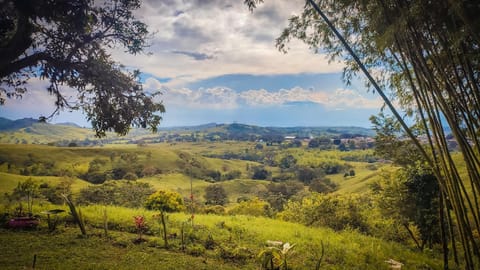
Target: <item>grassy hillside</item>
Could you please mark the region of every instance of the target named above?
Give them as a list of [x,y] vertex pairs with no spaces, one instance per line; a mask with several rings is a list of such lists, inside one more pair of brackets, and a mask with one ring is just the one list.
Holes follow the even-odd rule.
[[[55,185],[61,181],[63,177],[51,176],[25,176],[14,174],[4,173],[6,172],[0,172],[0,194],[11,192],[18,184],[18,183],[26,181],[27,179],[31,179],[39,184],[46,183],[50,185]],[[91,184],[83,180],[77,178],[73,178],[72,187],[71,185],[72,192],[77,193],[83,188],[84,188]]]
[[261,139],[266,140],[282,140],[286,136],[293,136],[305,138],[323,136],[348,138],[358,136],[374,136],[373,130],[357,127],[291,127],[287,128],[279,127],[264,127],[233,123],[235,124],[210,124],[188,127],[166,128],[161,128],[158,133],[152,133],[145,129],[132,129],[128,135],[120,137],[113,133],[108,132],[106,137],[101,139],[96,138],[92,129],[79,127],[71,123],[59,124],[40,123],[35,119],[22,119],[14,121],[0,117],[0,143],[19,144],[54,144],[66,146],[70,143],[78,143],[84,145],[92,145],[108,143],[136,143],[142,141],[152,142],[205,141],[233,140],[248,141]]
[[[439,258],[426,253],[414,252],[398,244],[386,242],[351,231],[337,232],[327,229],[306,227],[298,224],[264,218],[241,216],[196,215],[193,228],[188,221],[188,215],[179,213],[169,215],[169,233],[180,235],[182,223],[185,231],[185,251],[181,250],[181,237],[171,238],[169,242],[170,248],[165,250],[160,235],[159,223],[152,217],[157,213],[140,209],[130,209],[115,207],[90,206],[81,208],[87,222],[88,238],[79,238],[77,228],[61,227],[53,234],[47,232],[44,224],[36,231],[18,232],[1,230],[0,242],[10,244],[1,246],[0,266],[4,269],[17,269],[30,266],[35,254],[37,258],[37,268],[42,269],[220,269],[260,269],[261,260],[258,256],[262,250],[267,250],[266,241],[271,240],[287,242],[295,245],[287,257],[289,269],[314,269],[316,264],[321,257],[321,269],[389,269],[386,259],[394,259],[403,263],[406,269],[441,269]],[[133,219],[136,214],[145,216],[149,229],[145,236],[146,242],[134,245],[133,241],[136,237]],[[107,211],[110,229],[106,238],[103,234],[102,219],[103,211]]]
[[[340,231],[303,225],[270,218],[238,215],[205,215],[196,213],[192,227],[189,213],[170,213],[167,220],[169,235],[170,249],[164,249],[159,219],[153,216],[159,213],[140,208],[127,208],[94,204],[79,206],[87,224],[88,238],[77,237],[79,232],[71,222],[71,217],[65,213],[59,215],[60,225],[54,233],[49,234],[43,211],[56,208],[68,209],[63,205],[53,205],[36,198],[33,212],[40,215],[42,219],[39,230],[30,231],[17,231],[0,229],[0,242],[12,244],[0,246],[0,269],[16,269],[31,266],[33,255],[37,255],[37,269],[133,269],[261,269],[261,259],[258,255],[267,249],[266,240],[288,242],[295,245],[288,257],[290,269],[314,269],[321,256],[321,269],[389,269],[384,260],[393,259],[404,263],[406,269],[441,269],[440,254],[436,248],[423,252],[416,251],[410,246],[374,238],[351,229]],[[113,177],[115,170],[127,168],[139,171],[154,167],[154,173],[138,176],[137,182],[150,184],[154,189],[168,189],[178,192],[185,198],[189,198],[191,183],[196,203],[203,204],[206,187],[213,184],[222,185],[228,196],[225,207],[227,214],[236,207],[243,207],[247,214],[264,210],[266,216],[281,218],[281,210],[265,207],[265,201],[288,200],[280,191],[296,187],[281,184],[294,181],[300,188],[295,195],[299,201],[310,192],[307,184],[294,179],[298,168],[305,168],[309,170],[342,168],[338,171],[318,175],[329,179],[339,187],[335,192],[343,200],[353,193],[362,194],[370,190],[370,185],[385,171],[394,169],[388,165],[376,162],[370,150],[342,152],[335,150],[324,150],[303,148],[286,148],[280,145],[257,147],[258,142],[237,142],[228,141],[202,143],[114,144],[92,147],[60,147],[41,145],[0,145],[0,194],[12,191],[20,183],[30,178],[39,184],[46,183],[53,186],[67,176],[73,179],[72,191],[77,195],[82,188],[95,185],[80,179],[93,171]],[[132,242],[137,238],[133,216],[143,215],[147,221],[146,241],[139,244]],[[272,174],[265,180],[252,180],[252,174],[256,166],[267,169]],[[395,228],[388,227],[389,220],[380,218],[366,209],[366,214],[375,219],[372,228],[376,225],[393,229],[388,233],[395,232]],[[233,180],[205,178],[212,171],[223,176],[231,172],[239,172]],[[263,198],[262,204],[246,206],[236,200],[257,197]],[[12,212],[13,204],[0,204],[0,213]],[[285,157],[294,158],[296,167],[284,166]],[[104,210],[107,214],[108,236],[104,235]],[[279,190],[273,192],[267,189],[278,184]],[[182,249],[181,233],[184,233],[184,249]],[[272,179],[277,179],[278,183],[272,184]],[[269,191],[268,197],[260,197]],[[349,218],[348,212],[342,217]],[[310,213],[322,217],[320,213]],[[354,174],[345,174],[353,170]]]
[[57,142],[65,140],[73,141],[74,140],[96,140],[94,134],[90,129],[80,128],[72,126],[62,125],[55,125],[44,123],[35,123],[30,126],[18,129],[0,132],[0,143],[19,144],[44,144]]

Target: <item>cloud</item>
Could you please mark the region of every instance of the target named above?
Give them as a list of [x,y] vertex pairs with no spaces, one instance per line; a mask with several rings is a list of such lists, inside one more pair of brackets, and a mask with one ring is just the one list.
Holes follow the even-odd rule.
[[380,108],[384,102],[378,97],[375,99],[369,99],[364,97],[357,91],[350,89],[336,89],[332,95],[328,97],[327,104],[328,106],[333,107],[337,109],[362,108]]
[[315,54],[302,42],[294,40],[289,44],[290,50],[288,54],[280,53],[275,47],[275,40],[288,23],[288,18],[294,13],[300,13],[304,5],[304,1],[297,0],[291,1],[267,1],[256,9],[252,14],[242,1],[230,1],[226,4],[224,0],[187,1],[179,0],[157,1],[152,0],[144,2],[143,6],[135,15],[146,22],[154,36],[150,41],[151,45],[147,50],[153,54],[145,55],[126,55],[121,48],[111,51],[114,58],[121,62],[155,76],[173,78],[165,85],[173,87],[184,87],[189,83],[203,79],[229,74],[251,74],[255,75],[311,73],[328,73],[341,71],[344,65],[340,63],[328,63],[328,56],[321,54]]
[[202,61],[200,60],[204,60],[213,59],[214,57],[213,55],[209,55],[204,53],[194,52],[185,51],[173,50],[172,53],[177,54],[182,54],[191,57],[195,60]]
[[268,91],[264,89],[254,89],[238,92],[231,88],[218,86],[214,87],[193,89],[187,88],[178,88],[166,87],[153,78],[149,78],[144,85],[145,90],[153,89],[152,90],[161,88],[163,94],[161,97],[167,106],[182,106],[186,108],[207,109],[235,109],[241,107],[263,107],[283,105],[292,105],[305,103],[321,105],[330,110],[349,109],[373,109],[378,108],[382,105],[381,101],[378,97],[368,98],[361,95],[358,91],[351,89],[337,89],[333,91],[328,91],[311,88],[306,89],[298,86],[288,89],[280,89],[277,91]]
[[[11,119],[28,118],[38,118],[42,116],[49,116],[56,110],[55,101],[56,101],[55,97],[49,94],[47,90],[50,82],[36,78],[30,78],[26,86],[28,90],[23,96],[22,98],[14,99],[7,99],[5,105],[0,107],[0,116]],[[53,115],[52,119],[49,119],[53,122],[75,122],[84,126],[89,126],[85,119],[85,116],[79,111],[70,112],[67,108],[66,110],[60,111],[58,115]],[[77,92],[76,90],[66,86],[60,86],[60,90],[68,101],[74,103],[77,99]]]

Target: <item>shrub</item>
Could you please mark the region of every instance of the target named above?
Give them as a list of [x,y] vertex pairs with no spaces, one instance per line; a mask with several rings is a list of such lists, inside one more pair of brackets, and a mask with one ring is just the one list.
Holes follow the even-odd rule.
[[138,179],[137,175],[135,173],[129,172],[127,173],[122,177],[127,180],[131,180],[134,181]]
[[176,192],[165,190],[159,190],[153,194],[149,196],[145,204],[146,209],[156,210],[160,211],[160,219],[163,229],[164,248],[168,247],[167,231],[166,224],[166,213],[171,212],[181,211],[185,209],[183,200],[180,194]]
[[252,258],[253,254],[248,248],[244,247],[237,246],[233,247],[226,246],[224,247],[220,247],[218,253],[219,257],[226,261],[228,261],[238,263],[245,263],[246,260]]
[[259,167],[255,167],[253,168],[254,172],[253,171],[252,179],[259,180],[265,180],[271,176],[271,172],[268,171],[264,168],[260,166]]
[[229,210],[228,213],[230,215],[241,215],[262,216],[271,216],[271,209],[269,203],[265,201],[263,201],[257,198],[253,198],[253,199],[241,202]]
[[323,193],[329,193],[334,191],[337,189],[337,185],[328,178],[325,178],[321,179],[316,179],[311,182],[309,186],[309,190],[314,192]]
[[367,203],[363,202],[364,198],[360,196],[348,195],[324,195],[317,193],[312,193],[312,194],[303,198],[302,201],[290,201],[287,203],[283,212],[279,213],[279,217],[288,221],[300,222],[306,225],[321,226],[329,227],[337,231],[349,228],[353,229],[357,229],[363,232],[368,232],[368,225],[366,221],[366,217],[362,215],[361,205],[366,205]]
[[213,205],[225,205],[227,202],[227,194],[223,186],[216,184],[208,186],[205,189],[205,194],[204,196],[206,200],[206,204]]
[[235,170],[233,171],[231,171],[225,174],[223,177],[224,180],[230,180],[237,179],[241,177],[241,171]]
[[322,169],[316,168],[315,169],[310,167],[304,166],[299,166],[296,171],[297,179],[307,185],[312,181],[317,178],[322,178],[325,174],[325,173]]
[[203,213],[208,214],[220,215],[224,215],[225,213],[226,212],[224,207],[220,205],[207,205],[209,206],[205,206],[202,210]]
[[202,256],[204,254],[206,250],[204,246],[197,244],[193,244],[195,245],[190,245],[186,247],[186,253],[193,256]]
[[81,190],[77,201],[81,204],[110,204],[128,207],[142,207],[148,196],[149,196],[154,192],[153,188],[150,184],[121,180],[111,180],[113,181],[108,181],[100,185],[89,186]]
[[279,183],[271,183],[266,186],[267,191],[259,194],[261,198],[268,202],[272,208],[278,211],[283,210],[284,205],[290,198],[298,193],[303,190],[304,190],[304,186],[300,183],[296,181],[287,181]]

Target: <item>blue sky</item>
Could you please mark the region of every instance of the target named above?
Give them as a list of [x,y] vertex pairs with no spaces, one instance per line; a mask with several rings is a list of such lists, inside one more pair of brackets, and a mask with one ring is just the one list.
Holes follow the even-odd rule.
[[[305,1],[267,1],[252,13],[239,1],[209,0],[194,0],[190,1],[176,0],[161,1],[147,0],[135,15],[147,23],[153,35],[150,40],[149,54],[132,56],[124,53],[122,47],[111,50],[113,58],[131,68],[138,68],[143,72],[142,77],[145,91],[162,91],[160,98],[166,106],[166,110],[161,126],[197,125],[207,123],[230,123],[235,122],[267,126],[357,126],[370,127],[369,116],[378,112],[382,104],[378,96],[368,93],[359,79],[348,86],[341,81],[342,62],[328,62],[328,56],[314,52],[300,41],[291,40],[288,54],[280,53],[275,47],[275,40],[287,24],[290,16],[301,12]],[[31,79],[28,93],[20,100],[8,100],[5,106],[0,107],[0,116],[12,119],[48,115],[53,111],[54,98],[47,95],[46,83],[37,79]],[[89,126],[81,112],[63,112],[53,118],[51,122],[75,122],[84,126]],[[64,88],[65,94],[74,101],[77,95],[73,89]]]

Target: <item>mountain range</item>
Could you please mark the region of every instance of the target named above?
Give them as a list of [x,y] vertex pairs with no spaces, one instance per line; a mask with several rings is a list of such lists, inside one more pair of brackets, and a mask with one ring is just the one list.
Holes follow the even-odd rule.
[[[358,127],[264,127],[237,123],[227,124],[208,123],[203,125],[194,126],[172,127],[161,127],[157,134],[153,134],[149,131],[144,129],[132,129],[127,136],[120,137],[112,133],[107,133],[107,138],[102,139],[105,141],[120,140],[132,141],[146,138],[153,139],[161,133],[164,138],[166,134],[180,134],[189,135],[195,133],[201,133],[205,135],[219,135],[223,138],[236,139],[243,139],[249,137],[275,136],[316,137],[324,135],[328,136],[339,137],[373,136],[374,132],[369,129]],[[97,140],[94,133],[91,129],[81,127],[73,123],[61,123],[53,124],[42,122],[33,118],[28,118],[13,120],[0,117],[0,143],[53,143],[63,141],[82,141],[86,140],[91,141]]]

